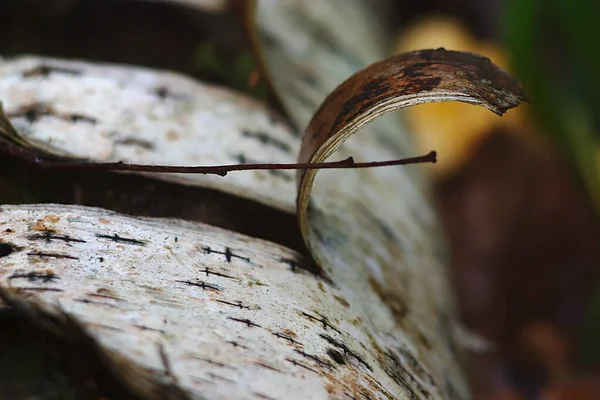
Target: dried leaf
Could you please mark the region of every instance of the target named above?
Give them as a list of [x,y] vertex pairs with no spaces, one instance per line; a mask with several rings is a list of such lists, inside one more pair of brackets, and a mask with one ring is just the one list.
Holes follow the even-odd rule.
[[[482,106],[500,115],[527,99],[519,82],[508,74],[495,66],[486,58],[470,53],[451,51],[440,49],[405,53],[374,64],[352,76],[328,96],[311,121],[304,135],[299,161],[315,163],[323,161],[337,150],[343,142],[365,125],[381,115],[405,107],[433,102],[450,101],[459,101]],[[309,196],[317,170],[301,170],[299,174],[298,210],[303,234],[308,231],[306,213],[309,207]]]

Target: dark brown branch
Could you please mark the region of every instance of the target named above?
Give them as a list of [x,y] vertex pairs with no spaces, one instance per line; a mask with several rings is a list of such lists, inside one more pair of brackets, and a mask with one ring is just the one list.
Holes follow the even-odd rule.
[[253,164],[240,164],[213,166],[175,166],[130,164],[122,162],[106,163],[98,163],[74,161],[62,161],[46,160],[36,156],[28,159],[41,167],[67,169],[86,169],[110,171],[121,171],[167,173],[200,174],[212,174],[221,176],[225,176],[228,172],[238,171],[259,170],[295,170],[318,169],[352,169],[378,167],[424,163],[436,163],[436,152],[432,151],[422,156],[386,161],[356,163],[351,157],[341,161],[317,163],[266,164],[255,163]]

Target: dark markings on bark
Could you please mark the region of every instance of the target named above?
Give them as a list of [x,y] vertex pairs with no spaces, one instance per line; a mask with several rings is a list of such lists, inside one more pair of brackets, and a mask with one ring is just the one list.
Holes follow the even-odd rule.
[[329,323],[329,321],[327,317],[320,315],[318,315],[318,317],[311,315],[305,312],[301,312],[301,314],[310,320],[314,322],[318,322],[322,324],[323,328],[326,332],[329,328],[338,333],[341,334],[341,331]]
[[226,246],[225,251],[218,251],[213,249],[208,246],[204,246],[203,251],[207,254],[217,254],[224,255],[227,262],[231,262],[233,258],[238,259],[244,261],[253,265],[256,265],[247,257],[240,256],[233,253],[231,249],[232,248],[227,247]]
[[98,238],[108,239],[116,243],[128,244],[144,246],[146,245],[146,242],[137,239],[131,238],[122,237],[117,234],[110,235],[100,234],[98,234],[94,235]]
[[32,287],[20,287],[17,289],[24,291],[37,291],[41,292],[45,291],[50,292],[64,292],[64,290],[56,288],[52,288]]
[[81,239],[74,238],[67,235],[59,235],[55,233],[56,232],[51,230],[47,230],[42,233],[29,235],[28,238],[30,240],[44,240],[47,244],[54,240],[62,241],[68,243],[86,243],[86,241]]
[[271,136],[264,132],[256,131],[242,130],[242,136],[244,137],[256,139],[258,141],[262,144],[274,147],[282,151],[287,153],[291,153],[292,149],[287,143],[276,138]]
[[192,286],[199,287],[204,290],[221,291],[221,290],[218,286],[207,283],[203,281],[197,281],[197,282],[181,280],[177,280],[174,282],[183,283]]
[[333,348],[329,348],[326,350],[326,354],[336,363],[340,365],[345,365],[347,356],[346,356],[337,350]]
[[197,383],[206,384],[214,384],[216,383],[212,380],[191,375],[188,375],[191,380]]
[[361,396],[366,400],[371,400],[372,398],[369,393],[365,392],[359,392],[360,396]]
[[109,307],[113,308],[117,308],[117,306],[112,304],[99,301],[97,301],[86,299],[74,299],[74,301],[75,301],[86,304],[92,304],[96,305]]
[[66,254],[56,253],[44,252],[36,251],[32,251],[27,254],[27,255],[31,257],[51,258],[62,259],[66,259],[77,260],[80,258],[73,256],[68,255]]
[[162,289],[157,288],[147,285],[140,284],[139,287],[152,291],[157,292],[162,292]]
[[391,90],[391,86],[388,77],[378,77],[380,78],[375,78],[357,90],[353,97],[347,100],[342,106],[341,111],[337,116],[333,123],[331,129],[336,132],[340,127],[342,123],[354,119],[355,116],[360,114],[375,103],[379,101],[379,96],[383,95]]
[[218,272],[211,271],[208,267],[205,267],[205,269],[200,271],[201,272],[206,274],[206,276],[212,275],[225,278],[231,279],[235,279],[235,277]]
[[431,394],[419,381],[418,382],[404,366],[399,358],[391,351],[385,352],[386,360],[384,367],[385,373],[398,384],[406,389],[410,395],[410,400],[417,400],[421,398],[415,391],[415,387],[418,392],[427,399],[433,398]]
[[258,361],[257,360],[254,364],[260,367],[271,370],[277,372],[281,373],[283,374],[284,372],[276,368],[266,364],[262,363]]
[[33,124],[43,117],[48,116],[71,122],[83,122],[91,124],[95,124],[98,122],[95,118],[88,116],[74,113],[70,114],[66,114],[60,113],[53,109],[53,108],[43,104],[36,103],[24,106],[23,106],[14,112],[6,114],[10,118],[24,118],[31,124]]
[[235,369],[237,369],[233,367],[223,363],[212,360],[211,359],[195,355],[191,355],[191,357],[198,360],[203,361],[209,364],[216,366],[226,368]]
[[226,378],[219,375],[215,374],[211,372],[210,372],[206,375],[214,379],[217,379],[229,382],[234,382],[232,379]]
[[173,375],[171,365],[168,356],[164,347],[163,343],[159,342],[158,345],[158,350],[161,361],[165,375],[169,377],[175,382],[177,382],[177,378]]
[[250,309],[250,307],[248,306],[243,305],[241,301],[231,302],[226,301],[217,299],[216,301],[220,303],[232,306],[237,308],[244,309]]
[[330,363],[322,359],[315,355],[309,354],[303,351],[298,349],[294,349],[295,352],[303,356],[304,357],[309,359],[315,362],[321,366],[329,369],[333,369],[335,367]]
[[436,386],[434,381],[430,374],[429,374],[417,360],[413,354],[407,349],[402,347],[396,347],[395,349],[399,352],[406,361],[410,369],[414,372],[422,379],[426,380],[430,385]]
[[318,371],[298,361],[291,358],[286,358],[284,359],[296,366],[298,366],[305,369],[318,374]]
[[155,146],[152,142],[142,139],[131,137],[126,137],[115,141],[115,144],[119,144],[120,145],[138,147],[147,150],[154,150]]
[[36,282],[40,281],[43,283],[55,282],[53,281],[60,279],[58,276],[51,272],[28,272],[30,273],[22,274],[16,273],[8,277],[8,280],[19,279],[26,279],[30,282]]
[[235,341],[227,341],[227,343],[228,343],[235,347],[239,347],[244,349],[248,349],[250,348],[246,346],[239,343]]
[[98,323],[89,323],[89,324],[100,327],[106,329],[119,332],[125,332],[125,330],[123,329],[112,326],[107,325]]
[[152,331],[157,332],[163,334],[167,332],[161,329],[153,328],[142,325],[137,325],[133,324],[132,326],[141,330],[146,331]]
[[326,124],[326,122],[322,122],[318,127],[316,127],[311,135],[311,139],[315,140],[320,135]]
[[340,341],[329,336],[325,334],[319,334],[319,336],[325,340],[331,345],[341,350],[344,356],[353,358],[354,359],[365,367],[370,371],[373,371],[372,367],[364,360],[365,359],[355,352],[349,349],[347,345]]
[[[354,393],[358,393],[359,397],[356,397],[350,394],[346,392],[342,393],[347,397],[354,400],[359,400],[363,399],[367,400],[371,400],[372,398],[369,393],[362,391]],[[382,390],[383,393],[386,393],[388,398],[393,398],[393,396],[389,395],[390,394]]]
[[[279,170],[274,169],[272,170],[267,170],[265,171],[274,177],[278,177],[286,181],[290,181],[294,179],[293,175],[289,171]],[[248,159],[244,154],[238,154],[231,157],[236,160],[240,164],[252,164],[261,163],[261,161],[256,160],[252,159]]]
[[113,296],[95,293],[86,293],[86,295],[91,297],[95,297],[113,300],[118,301],[127,301],[123,299],[115,296]]
[[282,339],[286,340],[292,344],[303,346],[303,344],[295,340],[291,335],[283,333],[271,333],[275,336]]
[[242,319],[231,317],[226,317],[229,319],[238,322],[246,324],[249,328],[256,327],[261,327],[260,325],[255,323],[248,319]]
[[267,400],[276,400],[275,398],[265,395],[261,393],[255,392],[251,393],[259,398]]
[[22,73],[23,78],[40,77],[48,77],[53,73],[57,73],[77,76],[82,74],[82,72],[78,70],[69,68],[51,66],[49,65],[41,65]]
[[104,262],[104,257],[98,257],[98,259],[100,263]]
[[153,90],[153,95],[154,94],[159,98],[162,100],[169,99],[175,99],[179,100],[185,98],[186,96],[172,92],[168,88],[164,87],[157,87],[157,88]]
[[335,287],[333,280],[324,274],[323,270],[320,270],[314,266],[303,265],[303,263],[296,260],[292,258],[279,258],[277,261],[285,264],[289,266],[289,270],[293,273],[307,272],[316,278],[334,287]]
[[289,258],[280,258],[279,261],[283,263],[288,265],[291,272],[296,273],[298,269],[297,269],[299,265],[296,261],[296,260]]
[[5,242],[0,242],[0,258],[9,256],[12,253],[20,250],[21,249],[13,244]]

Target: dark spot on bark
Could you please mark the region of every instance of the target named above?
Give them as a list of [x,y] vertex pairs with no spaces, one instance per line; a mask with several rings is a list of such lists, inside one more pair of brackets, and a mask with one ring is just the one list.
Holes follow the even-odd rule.
[[32,124],[36,122],[41,118],[45,116],[51,116],[63,120],[73,122],[85,122],[96,125],[97,121],[95,118],[79,114],[62,114],[43,104],[36,103],[24,106],[15,112],[7,114],[11,118],[25,118],[28,123]]
[[19,279],[26,279],[30,282],[34,282],[39,281],[46,283],[52,282],[60,278],[53,273],[37,272],[30,272],[25,274],[20,274],[16,273],[8,277],[8,280]]
[[374,79],[363,86],[357,94],[345,102],[341,107],[341,111],[332,125],[331,132],[337,131],[342,121],[346,121],[351,119],[373,103],[379,101],[379,98],[383,96],[391,90],[390,82],[388,76]]
[[22,116],[26,119],[28,123],[33,124],[42,116],[46,114],[37,109],[33,108],[26,111],[25,112]]
[[0,257],[6,257],[8,256],[17,250],[16,246],[13,245],[9,243],[0,242]]
[[44,240],[47,244],[54,240],[58,240],[69,243],[73,242],[80,243],[86,243],[86,241],[68,236],[69,235],[59,235],[51,230],[47,230],[40,234],[33,234],[28,236],[28,239],[33,240]]
[[187,284],[187,285],[192,286],[198,287],[204,290],[221,291],[221,290],[218,286],[202,281],[176,280],[175,282]]
[[152,142],[142,139],[131,137],[127,137],[114,142],[117,144],[119,144],[127,146],[133,146],[141,148],[147,150],[154,150],[155,146]]
[[94,118],[90,117],[79,114],[73,114],[66,116],[70,121],[75,122],[86,122],[92,124],[96,124],[97,122],[98,121]]
[[423,345],[423,347],[429,350],[431,349],[431,343],[423,333],[424,332],[419,332],[418,334],[418,338],[419,342]]
[[381,299],[390,309],[397,322],[402,322],[409,312],[409,310],[405,300],[398,292],[392,292],[386,289],[380,284],[372,277],[369,278],[369,283],[373,290],[378,294]]
[[437,87],[438,87],[441,82],[441,77],[431,77],[433,78],[412,79],[408,81],[403,91],[413,93],[426,92],[431,91]]
[[116,243],[129,244],[145,246],[146,242],[137,239],[131,238],[122,237],[116,234],[111,235],[101,234],[94,235],[98,238],[108,239]]
[[[384,369],[385,373],[399,385],[405,388],[408,393],[411,400],[417,400],[422,397],[426,398],[431,398],[431,394],[421,383],[417,381],[405,367],[399,357],[391,351],[385,352],[386,359],[384,365]],[[418,391],[423,397],[417,395],[416,391]]]
[[155,89],[155,93],[159,98],[163,99],[166,99],[170,94],[167,88],[163,87],[162,87]]
[[344,365],[346,364],[346,360],[344,355],[340,352],[332,348],[328,348],[326,352],[329,357],[335,362],[340,365]]
[[53,73],[59,73],[71,75],[81,75],[81,71],[76,70],[67,68],[50,66],[48,65],[41,65],[30,70],[24,72],[22,76],[25,78],[35,77],[36,76],[47,77]]
[[424,71],[432,64],[423,62],[421,63],[415,63],[406,67],[403,72],[404,76],[412,78],[416,78],[421,77],[430,76],[432,75],[425,72]]
[[231,317],[226,317],[229,319],[238,322],[246,324],[248,328],[257,327],[261,327],[261,325],[255,323],[248,319],[243,319]]
[[246,130],[242,130],[242,136],[255,139],[261,143],[261,144],[268,145],[278,148],[282,151],[287,153],[291,152],[291,147],[286,143],[264,132],[257,131],[257,132]]
[[326,368],[331,369],[333,369],[333,365],[315,355],[307,353],[302,350],[296,349],[294,349],[294,351],[302,356],[315,362],[319,365]]
[[162,100],[169,99],[176,99],[178,100],[183,99],[187,96],[184,95],[175,93],[165,87],[159,87],[155,89],[154,88],[153,92],[158,98]]
[[44,252],[36,251],[32,251],[27,254],[27,255],[31,257],[51,258],[62,259],[70,259],[75,260],[79,259],[78,257],[60,253]]
[[431,61],[433,56],[433,51],[431,50],[423,50],[421,53],[421,57],[426,60],[429,61]]

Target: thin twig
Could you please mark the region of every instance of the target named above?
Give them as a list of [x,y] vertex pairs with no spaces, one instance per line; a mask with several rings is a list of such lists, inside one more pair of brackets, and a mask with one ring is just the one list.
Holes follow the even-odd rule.
[[110,171],[122,171],[166,173],[201,174],[211,174],[224,176],[229,172],[255,170],[296,170],[319,169],[351,169],[366,168],[436,162],[436,152],[432,151],[422,156],[385,161],[355,163],[352,157],[340,161],[317,163],[264,164],[259,163],[210,166],[176,166],[131,164],[122,162],[100,163],[73,161],[60,161],[48,160],[35,156],[31,161],[41,167],[59,169],[86,169]]

